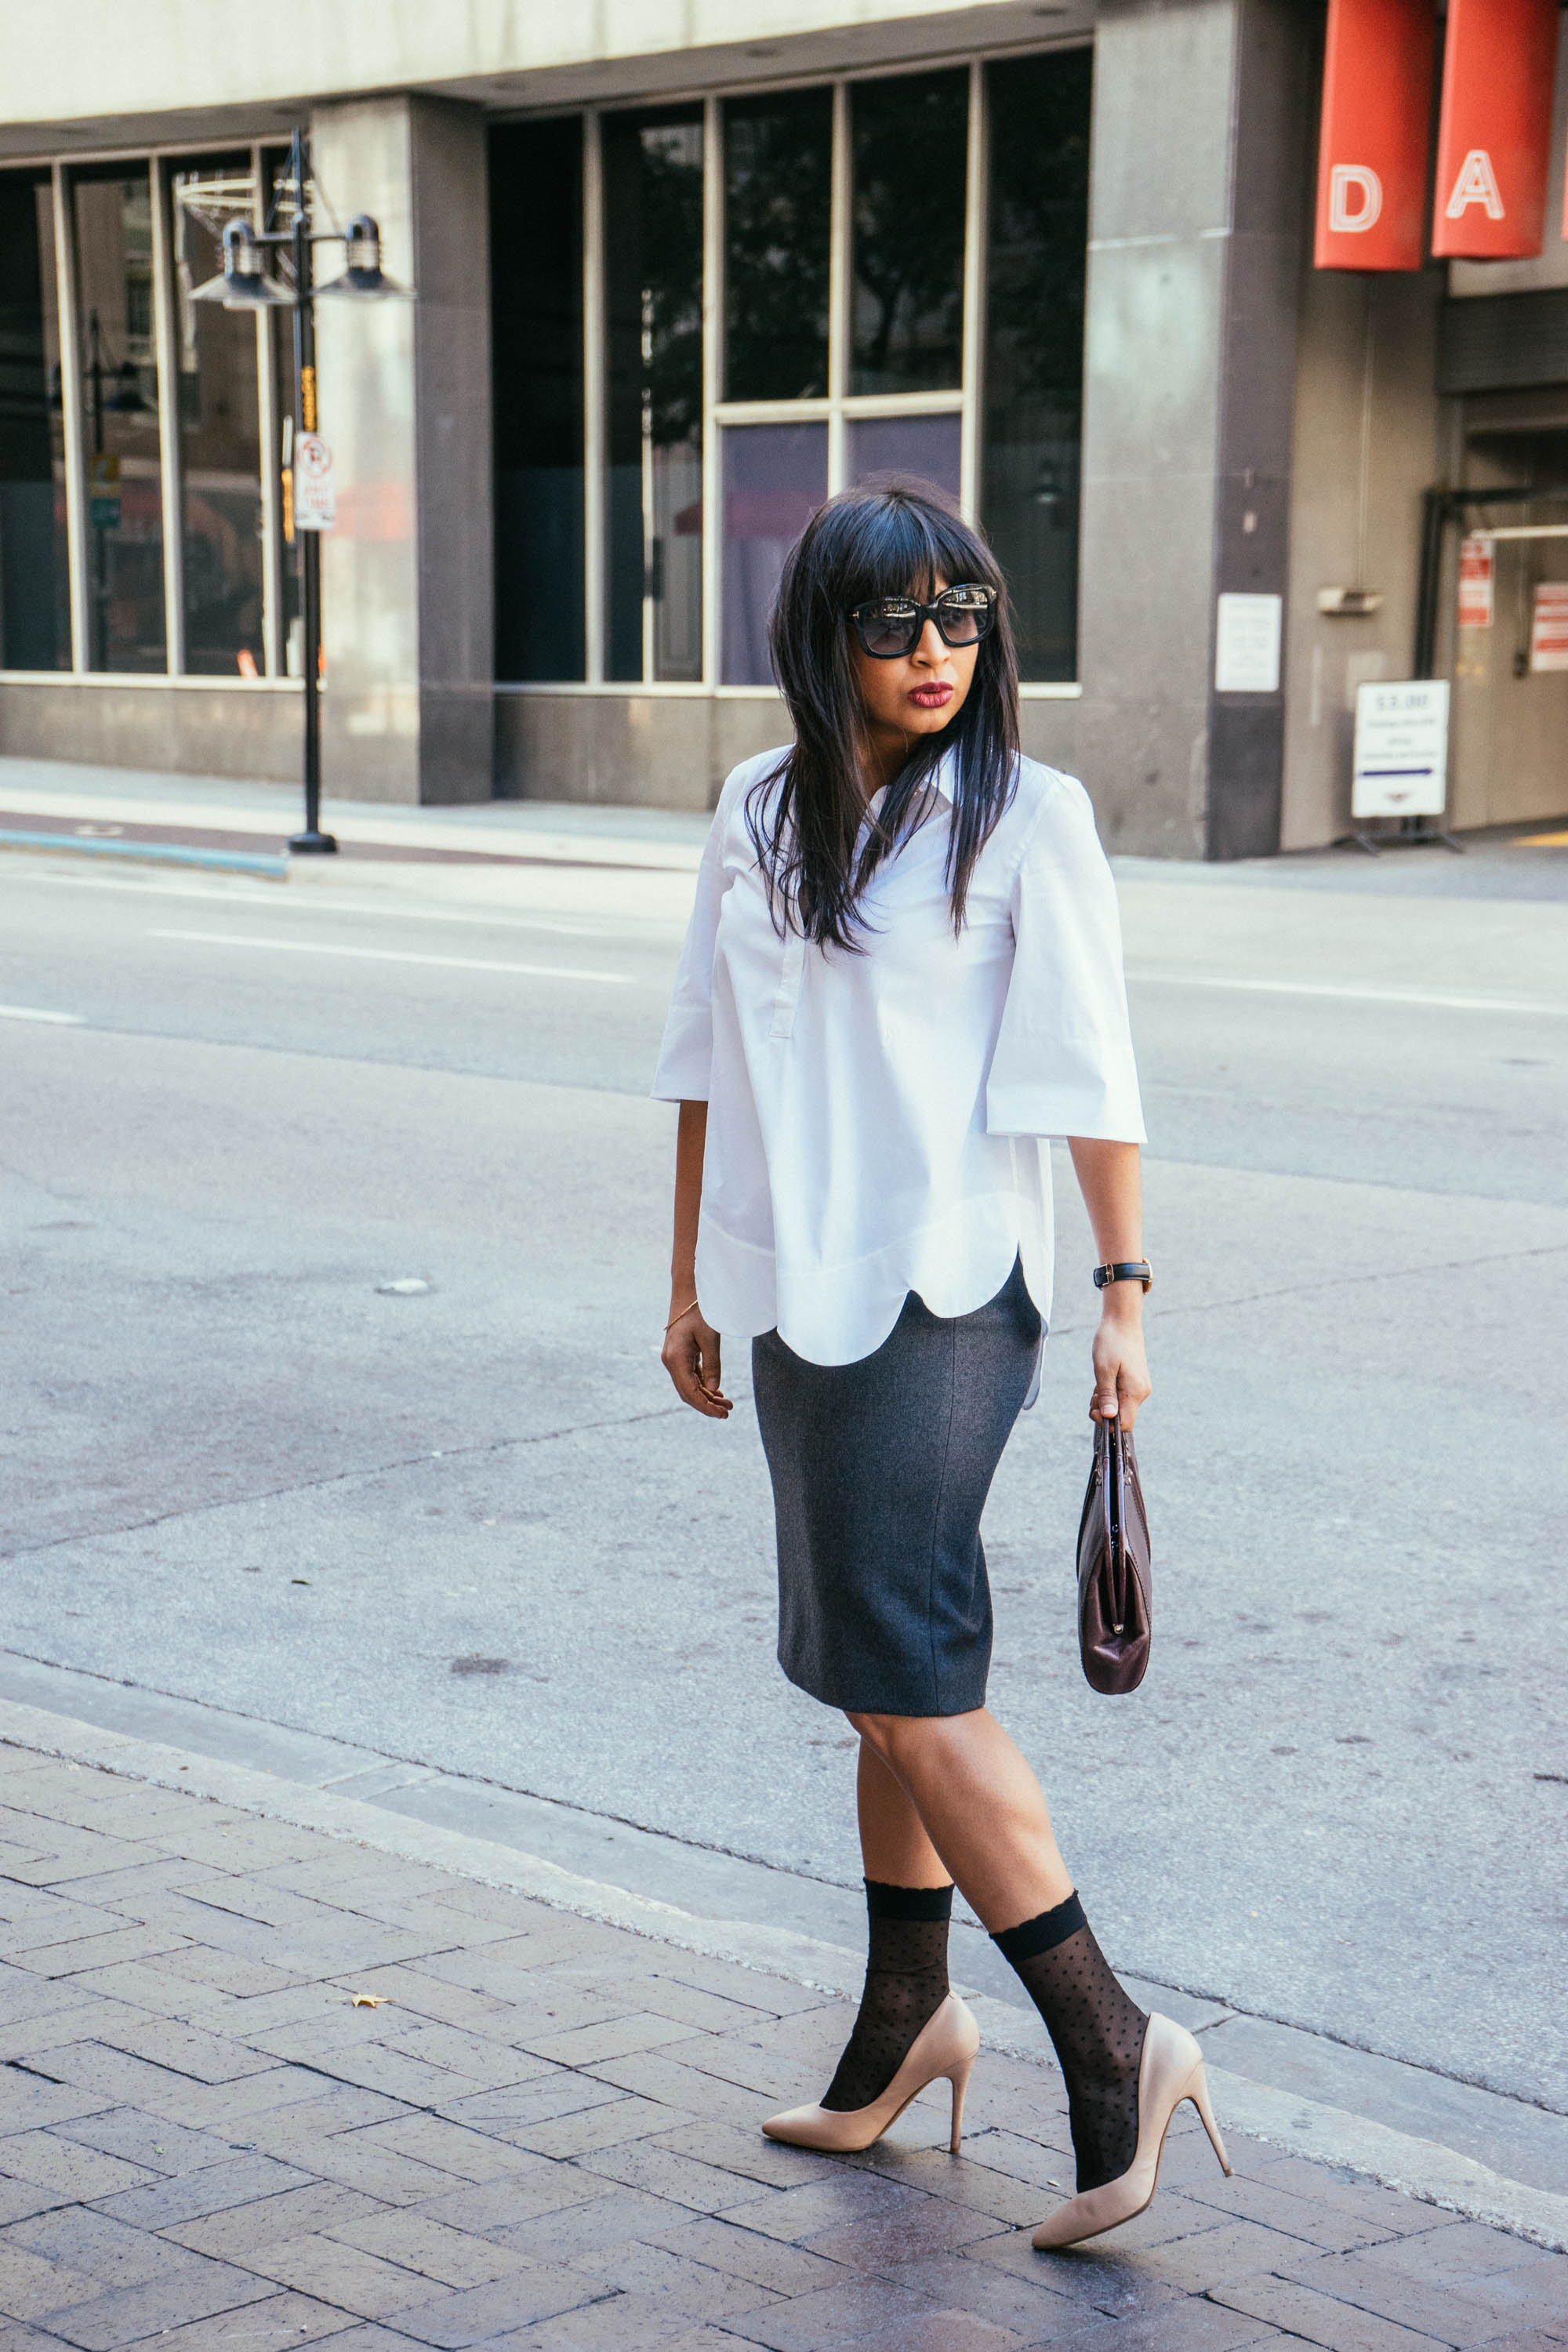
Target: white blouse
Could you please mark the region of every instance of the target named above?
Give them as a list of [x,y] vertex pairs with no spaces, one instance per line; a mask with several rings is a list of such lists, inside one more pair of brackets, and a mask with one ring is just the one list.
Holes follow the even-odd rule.
[[862,899],[861,952],[820,948],[775,929],[746,818],[746,794],[784,756],[777,751],[742,764],[727,779],[710,828],[652,1092],[658,1099],[709,1101],[695,1281],[706,1318],[721,1332],[748,1337],[775,1328],[796,1354],[822,1365],[858,1361],[883,1343],[912,1289],[939,1318],[967,1314],[996,1294],[1020,1252],[1030,1295],[1048,1322],[1054,1258],[1047,1138],[1069,1136],[1142,1142],[1144,1133],[1128,1019],[1115,890],[1084,788],[1074,779],[1023,758],[1015,796],[975,860],[962,933],[953,934],[946,878],[951,759],[939,770],[927,817],[879,866]]

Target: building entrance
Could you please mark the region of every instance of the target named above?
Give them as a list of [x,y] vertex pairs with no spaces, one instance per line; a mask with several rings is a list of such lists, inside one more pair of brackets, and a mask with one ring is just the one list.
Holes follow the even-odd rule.
[[1447,667],[1453,682],[1450,762],[1450,824],[1461,828],[1513,824],[1568,814],[1568,394],[1565,388],[1554,416],[1536,394],[1520,401],[1511,415],[1507,394],[1466,404],[1466,495],[1458,508],[1457,554],[1451,555]]

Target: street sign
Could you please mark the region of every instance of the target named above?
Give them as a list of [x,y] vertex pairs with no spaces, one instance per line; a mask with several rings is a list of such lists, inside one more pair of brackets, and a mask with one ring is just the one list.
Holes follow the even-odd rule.
[[1362,683],[1356,696],[1352,814],[1354,818],[1439,814],[1445,807],[1449,696],[1449,682],[1446,680]]
[[1534,592],[1530,668],[1533,672],[1568,670],[1568,583],[1543,581],[1537,583]]
[[1493,624],[1495,551],[1494,541],[1483,534],[1468,535],[1460,545],[1458,564],[1458,625],[1461,628],[1490,627]]
[[335,486],[332,470],[333,461],[331,448],[324,437],[315,432],[297,434],[293,445],[293,517],[295,530],[321,531],[335,526]]

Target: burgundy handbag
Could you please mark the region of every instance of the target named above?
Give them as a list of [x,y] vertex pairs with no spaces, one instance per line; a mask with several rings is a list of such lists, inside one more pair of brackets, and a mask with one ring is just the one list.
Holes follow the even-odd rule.
[[1152,1554],[1147,1518],[1131,1436],[1115,1419],[1096,1422],[1093,1459],[1080,1521],[1078,1552],[1079,1645],[1084,1673],[1092,1688],[1104,1695],[1129,1694],[1140,1685],[1148,1666],[1152,1627]]

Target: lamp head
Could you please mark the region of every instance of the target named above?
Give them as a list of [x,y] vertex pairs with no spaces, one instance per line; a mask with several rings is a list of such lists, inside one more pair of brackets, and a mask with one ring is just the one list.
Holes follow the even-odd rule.
[[381,244],[378,224],[372,216],[361,215],[350,221],[345,236],[345,268],[341,277],[315,289],[319,296],[411,299],[410,292],[385,275],[381,267]]
[[250,223],[240,219],[229,221],[223,231],[224,268],[221,274],[193,291],[192,301],[221,301],[230,310],[254,310],[277,306],[292,306],[294,297],[264,276],[261,252]]

